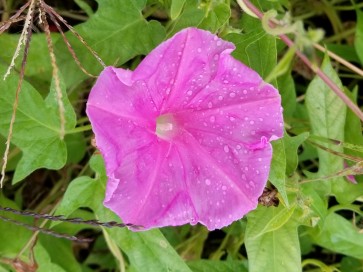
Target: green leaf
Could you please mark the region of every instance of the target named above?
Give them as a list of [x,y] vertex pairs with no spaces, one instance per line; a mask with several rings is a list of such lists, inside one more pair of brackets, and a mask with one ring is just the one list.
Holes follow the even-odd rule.
[[[159,22],[153,21],[148,22],[143,17],[141,12],[147,1],[133,0],[98,0],[98,11],[86,22],[77,26],[75,29],[84,39],[100,56],[107,65],[111,65],[118,66],[139,55],[144,55],[149,52],[165,38],[165,31]],[[57,56],[60,67],[64,77],[67,78],[67,86],[71,86],[79,82],[87,77],[77,66],[72,58],[65,45],[62,39],[57,44]],[[79,41],[71,33],[67,33],[67,37],[77,54],[82,65],[90,72],[97,76],[103,68],[93,56],[88,51],[83,44]]]
[[323,226],[325,218],[327,215],[328,202],[325,196],[325,190],[320,187],[319,184],[313,183],[302,184],[301,190],[303,194],[307,199],[307,204],[310,209],[311,213],[311,217],[313,218],[314,222],[311,222],[311,225],[314,226],[318,223],[320,227]]
[[[253,230],[249,230],[249,238],[254,239],[263,235],[266,233],[276,231],[282,227],[288,222],[295,210],[295,204],[292,208],[287,208],[281,205],[278,207],[267,207],[261,206],[255,211],[248,215],[248,220],[247,229],[249,224],[253,224]],[[250,217],[252,218],[250,221]]]
[[[344,141],[344,130],[346,114],[346,106],[336,94],[317,76],[313,80],[309,85],[307,91],[305,100],[310,120],[312,134],[327,138]],[[318,149],[319,165],[319,170],[317,176],[327,176],[343,169],[343,159],[335,155],[329,153],[321,149]],[[321,68],[338,87],[342,88],[341,81],[331,65],[328,55],[325,57]],[[326,181],[319,182],[319,185],[325,187],[328,194],[330,191],[330,184],[332,184],[331,190],[337,194],[341,194],[343,192],[339,192],[339,186],[346,181],[342,178],[336,178],[326,182]],[[331,145],[333,144],[324,143],[323,145],[328,148],[333,149],[339,152],[343,151],[342,147]]]
[[265,79],[266,82],[271,82],[272,80],[284,75],[289,74],[290,74],[291,66],[291,64],[295,55],[295,49],[296,48],[292,47],[287,50],[287,51],[279,61],[276,66],[275,66],[271,72]]
[[233,272],[237,271],[242,272],[248,272],[248,270],[246,266],[246,263],[242,261],[232,260],[221,261],[213,260],[195,260],[197,261],[192,261],[188,262],[189,267],[191,268],[193,272],[222,272],[220,271],[227,272]]
[[362,270],[362,264],[361,260],[356,259],[351,257],[343,257],[343,258],[340,264],[340,271],[343,272],[361,272]]
[[[67,151],[65,141],[60,139],[60,123],[55,88],[52,86],[48,96],[44,101],[41,96],[30,84],[24,81],[19,97],[19,103],[12,135],[12,143],[21,149],[23,154],[17,166],[13,179],[13,183],[17,183],[35,170],[40,168],[59,169],[66,163],[67,155]],[[0,133],[6,137],[9,127],[12,112],[12,108],[15,98],[15,93],[18,82],[18,78],[14,76],[10,76],[7,80],[0,82],[0,89],[5,90],[0,98]],[[66,131],[74,128],[76,123],[75,114],[71,105],[68,100],[62,83],[63,99],[65,110]],[[0,65],[0,74],[4,71]]]
[[172,0],[170,14],[172,20],[174,20],[181,14],[183,7],[185,4],[186,0]]
[[203,21],[204,17],[204,12],[202,9],[198,8],[197,1],[193,0],[186,0],[186,2],[183,11],[180,15],[169,27],[167,32],[167,36],[170,37],[179,31],[185,28],[193,26],[195,27],[197,26]]
[[325,44],[328,50],[332,52],[345,59],[346,61],[359,63],[360,61],[354,46],[350,44],[349,45],[345,44],[336,44],[330,43],[332,44],[327,43],[329,44]]
[[352,223],[341,216],[335,213],[330,213],[326,218],[322,229],[313,229],[310,233],[315,243],[323,247],[336,252],[359,259],[363,259],[363,235],[359,231]]
[[[350,110],[347,111],[345,126],[345,142],[351,144],[355,145],[361,148],[363,148],[363,137],[360,124],[361,124],[361,122],[359,118]],[[362,152],[358,152],[357,147],[351,146],[354,148],[350,149],[346,148],[345,151],[346,154],[355,156],[360,157],[362,156]],[[358,88],[354,88],[353,92],[346,92],[346,94],[350,97],[352,101],[356,103],[357,101],[358,92]],[[363,181],[363,177],[361,176],[356,176],[357,181]]]
[[[344,132],[345,137],[344,141],[352,147],[357,147],[356,149],[363,146],[363,138],[361,130],[360,121],[358,117],[349,109],[347,111]],[[363,187],[356,184],[353,184],[344,177],[340,179],[345,181],[344,182],[334,183],[333,186],[333,191],[336,196],[339,203],[344,204],[352,203],[358,197],[363,196]],[[362,157],[362,153],[351,149],[345,148],[344,150],[345,154],[352,155],[358,157]],[[353,94],[347,90],[346,94],[353,100],[351,101],[356,101],[357,91],[357,87]],[[355,164],[351,163],[346,166],[343,171],[349,171],[349,167],[351,167]],[[356,175],[355,178],[358,181],[363,181],[363,177],[360,175]],[[339,171],[337,170],[331,174],[335,174]]]
[[102,267],[102,269],[109,269],[105,271],[115,271],[117,268],[116,261],[113,255],[108,252],[108,248],[105,240],[101,235],[95,242],[93,246],[93,250],[91,251],[89,256],[87,258],[83,263],[83,265],[88,265],[86,266],[94,267],[96,264],[98,267]]
[[248,215],[248,219],[245,242],[249,261],[249,272],[259,272],[263,271],[276,272],[296,272],[301,271],[300,250],[297,228],[296,224],[293,220],[287,221],[283,218],[282,222],[285,221],[279,228],[275,228],[268,232],[264,232],[264,234],[259,235],[266,224],[274,218],[283,209],[279,208],[269,207],[270,208],[260,207],[258,209]]
[[0,264],[0,272],[9,272],[9,269],[4,267]]
[[200,28],[208,30],[214,33],[216,32],[227,23],[231,15],[231,11],[230,6],[224,3],[219,3],[214,6],[208,11],[207,15],[204,19],[198,26]]
[[232,42],[236,45],[236,50],[231,54],[236,58],[244,63],[256,71],[264,78],[270,74],[273,69],[276,65],[277,61],[276,40],[273,36],[269,35],[263,30],[259,21],[252,18],[250,19],[254,21],[254,31],[244,34],[240,34],[234,33],[226,35],[224,38]]
[[76,163],[80,162],[85,155],[87,146],[86,145],[86,140],[83,134],[84,133],[76,133],[74,134],[69,134],[65,136],[65,140],[67,148],[67,164],[70,163]]
[[284,118],[286,121],[286,118],[292,117],[295,111],[297,102],[296,101],[295,83],[291,73],[287,73],[277,78],[277,84],[279,92],[281,96],[282,102],[283,112]]
[[271,163],[271,168],[270,172],[269,177],[270,182],[277,188],[286,205],[288,206],[289,204],[286,191],[286,180],[285,176],[286,168],[286,156],[285,152],[284,139],[280,139],[272,142],[273,151],[273,155]]
[[[21,158],[21,150],[15,146],[11,144],[10,146],[10,150],[8,158],[7,166],[6,167],[6,171],[13,171],[15,170],[18,163]],[[1,155],[4,154],[6,146],[6,138],[0,134],[0,153]],[[1,167],[3,162],[1,162],[0,165]]]
[[356,11],[357,13],[356,33],[355,38],[355,46],[356,52],[361,62],[362,65],[363,63],[363,50],[362,52],[363,44],[363,12],[357,9]]
[[[38,239],[38,244],[41,243],[42,250],[46,250],[46,257],[48,262],[50,259],[53,264],[58,266],[64,270],[64,271],[81,272],[81,268],[72,251],[72,246],[73,248],[72,242],[64,239],[60,239],[49,235],[41,234]],[[53,270],[48,270],[51,271]]]
[[35,247],[34,248],[34,253],[36,261],[39,266],[37,270],[37,271],[42,272],[50,272],[48,271],[57,272],[67,272],[58,265],[52,262],[51,258],[46,250],[41,244],[42,243],[36,243]]
[[94,13],[92,9],[88,3],[84,0],[74,0],[77,5],[89,16],[92,16]]
[[[43,34],[34,34],[31,39],[30,48],[27,60],[27,66],[25,70],[26,79],[37,87],[40,85],[38,81],[50,81],[52,74],[52,68],[45,35]],[[0,59],[2,63],[9,65],[16,48],[20,35],[16,34],[11,34],[2,33],[0,36]],[[53,42],[56,42],[61,35],[52,33]],[[21,54],[17,60],[17,64],[20,64],[21,60]],[[4,72],[1,68],[1,79],[4,74]],[[14,70],[12,73],[15,74]]]
[[[127,256],[130,262],[130,266],[136,271],[191,271],[182,259],[177,254],[165,238],[158,229],[142,232],[132,232],[127,229],[115,228],[106,230],[112,240]],[[105,172],[103,158],[99,155],[92,157],[90,164],[92,168],[96,171],[96,178],[82,177],[76,179],[71,182],[57,211],[56,214],[62,214],[66,216],[70,215],[74,210],[80,207],[87,207],[93,210],[97,219],[104,221],[119,221],[118,217],[102,205],[105,192],[105,183],[107,178]]]
[[283,139],[283,140],[285,148],[285,153],[288,154],[288,158],[286,162],[286,174],[289,175],[294,174],[292,173],[296,170],[298,163],[298,157],[297,152],[300,145],[308,138],[309,134],[310,133],[303,133],[294,137],[290,137],[286,132]]

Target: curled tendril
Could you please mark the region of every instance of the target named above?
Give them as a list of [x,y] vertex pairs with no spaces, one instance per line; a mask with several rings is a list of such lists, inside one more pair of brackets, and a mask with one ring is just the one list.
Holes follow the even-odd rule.
[[[275,36],[285,34],[296,32],[299,23],[302,23],[300,22],[296,22],[293,24],[290,23],[290,16],[288,12],[281,21],[277,20],[276,17],[278,14],[276,10],[270,10],[265,13],[264,14],[262,18],[262,25],[265,31],[270,34]],[[272,25],[270,21],[278,23]]]

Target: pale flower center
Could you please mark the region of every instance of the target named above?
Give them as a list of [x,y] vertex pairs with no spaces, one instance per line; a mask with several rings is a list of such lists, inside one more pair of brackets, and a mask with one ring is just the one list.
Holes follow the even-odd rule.
[[178,126],[172,114],[163,114],[165,115],[160,115],[156,120],[156,135],[160,138],[166,140],[170,140],[177,134],[178,130]]

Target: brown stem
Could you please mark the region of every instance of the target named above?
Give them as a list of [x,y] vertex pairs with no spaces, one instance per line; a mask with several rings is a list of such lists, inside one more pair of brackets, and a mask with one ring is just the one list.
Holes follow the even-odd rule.
[[14,20],[19,17],[30,4],[30,1],[29,1],[25,4],[20,8],[19,8],[17,12],[6,21],[0,24],[0,34],[8,28],[12,23],[11,19],[12,20]]

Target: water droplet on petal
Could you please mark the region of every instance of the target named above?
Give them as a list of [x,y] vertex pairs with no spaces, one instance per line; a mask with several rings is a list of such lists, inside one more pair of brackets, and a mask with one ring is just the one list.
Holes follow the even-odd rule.
[[191,96],[193,92],[191,90],[187,92],[187,95]]
[[197,50],[198,53],[201,53],[202,51],[201,47],[200,49],[199,47]]
[[227,154],[229,152],[229,148],[226,144],[224,147],[224,150]]
[[222,190],[226,191],[225,190],[228,188],[226,186],[222,186]]
[[233,92],[232,92],[228,95],[232,98],[236,96],[237,95]]
[[219,40],[218,42],[217,40],[217,46],[221,46],[222,44],[223,43]]
[[208,179],[205,179],[205,183],[208,187],[211,183],[212,182]]
[[218,100],[222,101],[220,100],[223,100],[223,96],[219,96],[218,99]]
[[212,102],[208,102],[208,108],[212,108],[213,105]]
[[214,123],[216,119],[215,116],[211,116],[210,118],[210,122]]

